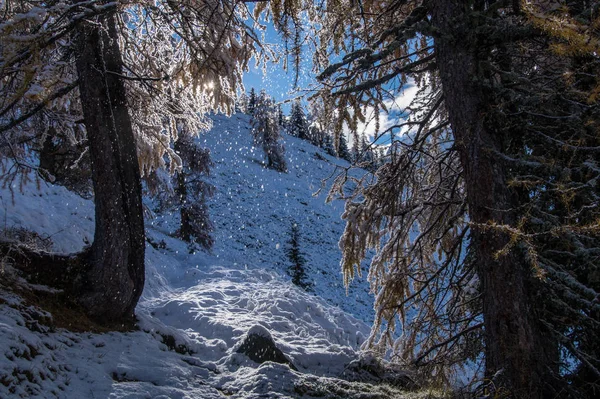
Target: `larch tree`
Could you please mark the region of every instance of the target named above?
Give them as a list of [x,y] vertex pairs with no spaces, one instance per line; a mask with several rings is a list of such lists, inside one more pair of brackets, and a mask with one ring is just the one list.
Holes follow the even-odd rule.
[[64,288],[89,316],[104,324],[131,320],[144,285],[144,258],[145,244],[140,177],[168,164],[173,172],[182,165],[171,144],[177,137],[178,127],[184,126],[186,131],[197,132],[211,126],[204,116],[210,110],[231,113],[246,63],[260,49],[255,33],[244,23],[251,17],[244,3],[233,0],[135,1],[89,1],[47,2],[6,0],[0,18],[0,150],[4,159],[5,179],[15,179],[19,171],[38,168],[27,156],[32,142],[45,140],[46,135],[59,131],[67,136],[85,135],[91,159],[96,219],[95,235],[92,245],[81,253],[69,255],[51,255],[28,253],[21,265],[40,281]]
[[[383,351],[391,347],[398,361],[418,366],[433,376],[444,377],[448,369],[483,359],[488,393],[523,398],[594,395],[599,391],[600,355],[597,339],[600,322],[599,238],[600,228],[598,149],[600,145],[598,4],[584,1],[474,1],[441,0],[376,2],[344,0],[319,3],[297,0],[270,6],[283,26],[294,29],[286,15],[305,13],[318,29],[309,35],[315,39],[314,63],[323,86],[318,93],[337,122],[338,137],[345,125],[355,132],[367,109],[386,112],[407,85],[417,86],[417,94],[396,124],[385,131],[393,137],[388,159],[372,178],[366,174],[346,203],[346,228],[340,243],[343,251],[342,267],[349,281],[370,247],[376,250],[368,275],[376,296],[376,321],[368,344]],[[353,180],[343,174],[334,183],[334,192],[343,196],[343,182]]]

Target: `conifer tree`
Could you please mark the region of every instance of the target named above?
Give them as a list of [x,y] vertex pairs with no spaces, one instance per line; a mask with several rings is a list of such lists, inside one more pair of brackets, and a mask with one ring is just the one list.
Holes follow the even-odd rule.
[[311,143],[312,144],[318,147],[323,147],[324,143],[324,139],[325,135],[324,131],[319,128],[316,124],[312,124],[308,129],[308,138]]
[[214,227],[209,217],[206,199],[213,194],[213,186],[207,183],[202,177],[209,176],[212,163],[210,157],[210,151],[199,147],[188,133],[182,132],[175,144],[175,150],[182,159],[182,168],[175,173],[176,184],[175,188],[176,202],[180,215],[180,227],[177,234],[184,241],[198,244],[206,250],[210,250],[215,242],[211,234]]
[[232,113],[237,90],[241,87],[242,70],[255,52],[255,35],[243,21],[249,17],[248,10],[236,1],[191,0],[183,2],[153,1],[76,2],[47,2],[6,0],[0,18],[0,134],[0,156],[12,158],[12,165],[6,176],[39,169],[28,160],[28,143],[45,138],[45,134],[54,130],[69,137],[85,131],[90,158],[95,207],[95,231],[93,244],[81,253],[68,255],[26,253],[19,265],[41,283],[61,288],[69,299],[81,306],[87,315],[101,323],[121,323],[134,321],[134,310],[143,289],[145,277],[145,240],[140,178],[168,164],[174,173],[181,165],[181,158],[175,153],[172,143],[177,136],[177,125],[184,124],[189,132],[198,132],[211,126],[205,116],[210,110]]
[[301,103],[300,103],[299,99],[293,103],[291,110],[289,123],[288,127],[288,131],[290,135],[297,137],[304,140],[308,140],[308,125],[305,113]]
[[263,89],[256,101],[252,122],[253,127],[252,132],[254,139],[255,145],[261,146],[264,152],[268,167],[281,172],[287,172],[287,166],[284,155],[285,149],[281,140],[277,115],[277,110],[272,100]]
[[255,91],[256,90],[252,87],[250,91],[250,93],[248,99],[247,111],[248,115],[254,115],[254,113],[257,103],[257,97]]
[[370,145],[368,145],[364,134],[361,137],[360,146],[361,160],[365,162],[369,162],[372,161],[372,151]]
[[371,145],[367,144],[367,142],[364,133],[361,138],[360,145],[360,150],[359,154],[360,164],[366,169],[372,171],[376,170],[376,160],[375,153],[373,150]]
[[361,154],[361,145],[358,137],[358,133],[353,135],[353,140],[351,150],[351,155],[352,163],[356,164],[360,163],[362,159]]
[[240,97],[236,102],[236,112],[248,113],[249,102],[249,98],[247,94],[246,93],[242,93]]
[[324,136],[323,141],[323,145],[322,147],[328,155],[335,156],[337,155],[333,142],[333,137],[329,134],[325,133]]
[[310,289],[312,285],[308,280],[308,278],[305,267],[306,267],[306,260],[300,248],[300,229],[297,223],[292,223],[290,233],[290,239],[288,242],[287,256],[292,264],[290,268],[290,273],[292,277],[292,282],[296,285],[306,290]]
[[338,142],[336,152],[338,157],[343,159],[349,162],[353,162],[352,155],[349,150],[348,148],[347,141],[344,134],[339,134],[338,138]]
[[278,104],[277,109],[278,116],[277,116],[279,128],[282,129],[285,127],[285,123],[284,116],[281,104]]

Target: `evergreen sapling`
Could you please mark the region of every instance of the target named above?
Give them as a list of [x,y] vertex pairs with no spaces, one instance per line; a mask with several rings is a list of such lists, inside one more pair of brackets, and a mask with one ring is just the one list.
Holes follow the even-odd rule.
[[289,268],[293,283],[307,291],[311,289],[312,285],[307,276],[305,267],[306,263],[306,260],[300,249],[300,230],[297,223],[292,223],[290,233],[290,239],[288,243],[289,246],[286,252],[291,263],[290,270]]

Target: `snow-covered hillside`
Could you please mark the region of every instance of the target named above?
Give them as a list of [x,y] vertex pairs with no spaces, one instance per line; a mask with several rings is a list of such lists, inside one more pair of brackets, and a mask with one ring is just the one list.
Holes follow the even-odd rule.
[[341,257],[338,242],[345,226],[341,218],[343,201],[334,201],[326,205],[325,198],[328,191],[327,186],[316,196],[324,181],[335,173],[335,165],[348,166],[345,161],[330,156],[306,141],[284,134],[288,173],[280,173],[262,166],[263,154],[261,150],[253,147],[250,132],[250,118],[242,113],[229,118],[218,116],[214,117],[214,129],[200,138],[201,144],[210,149],[214,164],[212,182],[218,190],[210,203],[211,215],[217,226],[215,253],[223,262],[272,269],[285,276],[291,263],[286,254],[292,223],[299,225],[301,250],[307,261],[307,272],[314,287],[314,293],[358,318],[370,324],[373,318],[373,299],[370,294],[365,279],[354,281],[346,294],[339,265]]
[[[34,307],[6,287],[27,284],[11,280],[10,258],[2,261],[3,282],[0,286],[0,397],[119,398],[219,398],[358,397],[381,398],[413,396],[384,384],[405,381],[403,372],[379,375],[363,371],[378,366],[377,361],[358,351],[368,334],[373,312],[366,282],[355,282],[346,295],[339,269],[340,254],[336,245],[343,228],[341,203],[324,204],[324,196],[311,196],[340,160],[328,157],[308,143],[285,135],[289,173],[285,175],[262,167],[260,150],[252,148],[247,115],[235,115],[230,119],[215,115],[215,129],[197,139],[210,150],[215,164],[210,181],[218,189],[210,202],[211,217],[215,224],[215,247],[211,254],[200,252],[190,254],[186,244],[171,236],[178,226],[175,216],[157,213],[146,221],[148,240],[162,245],[148,245],[146,255],[147,274],[145,290],[136,312],[139,318],[138,332],[77,333],[54,327],[51,315]],[[33,183],[21,190],[1,188],[0,218],[4,230],[13,231],[22,228],[35,231],[58,252],[76,252],[93,239],[93,203],[62,188],[42,183],[39,188]],[[258,364],[238,351],[251,330],[271,337],[291,365],[269,362]],[[287,272],[290,265],[286,252],[293,222],[300,227],[301,249],[307,261],[307,272],[313,287],[309,293],[293,285]]]

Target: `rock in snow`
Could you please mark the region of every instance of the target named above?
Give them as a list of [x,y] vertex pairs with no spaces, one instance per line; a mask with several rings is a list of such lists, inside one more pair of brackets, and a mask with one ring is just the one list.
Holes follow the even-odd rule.
[[409,373],[375,356],[370,352],[360,353],[360,357],[352,361],[348,364],[342,374],[343,378],[349,381],[365,382],[370,383],[384,383],[393,386],[403,388],[413,388],[417,386]]
[[257,363],[263,363],[269,361],[289,365],[291,369],[298,370],[296,368],[276,345],[270,333],[264,327],[257,325],[251,328],[246,335],[237,349],[236,352],[244,354]]

